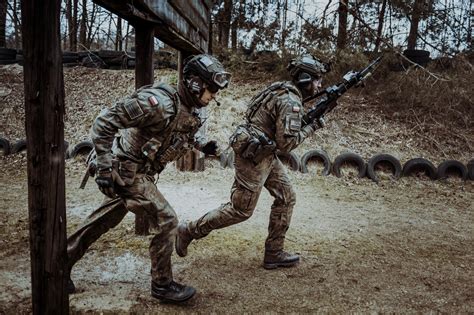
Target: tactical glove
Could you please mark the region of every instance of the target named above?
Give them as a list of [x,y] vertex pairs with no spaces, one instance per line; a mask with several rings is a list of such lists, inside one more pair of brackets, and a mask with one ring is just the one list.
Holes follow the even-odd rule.
[[115,186],[116,184],[120,186],[125,186],[124,182],[117,172],[117,171],[111,168],[99,170],[95,179],[100,191],[107,196],[111,198],[116,197]]
[[201,152],[205,153],[207,155],[212,155],[217,156],[221,153],[216,141],[209,141],[202,147]]

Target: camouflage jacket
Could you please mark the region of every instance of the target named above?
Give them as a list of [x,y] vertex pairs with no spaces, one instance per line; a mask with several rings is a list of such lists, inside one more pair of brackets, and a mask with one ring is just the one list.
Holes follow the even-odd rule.
[[312,125],[302,126],[302,118],[304,114],[304,108],[302,104],[302,95],[292,82],[275,82],[257,95],[251,101],[246,116],[248,126],[255,131],[262,132],[276,143],[277,149],[283,152],[288,152],[294,149],[305,139],[316,130]]
[[196,145],[195,135],[202,123],[197,110],[188,108],[182,104],[175,89],[168,85],[161,83],[142,87],[130,96],[123,99],[101,112],[92,125],[91,134],[97,156],[96,161],[98,169],[111,168],[113,156],[121,160],[129,160],[142,166],[151,164],[155,171],[160,172],[168,162],[178,159],[190,148]]

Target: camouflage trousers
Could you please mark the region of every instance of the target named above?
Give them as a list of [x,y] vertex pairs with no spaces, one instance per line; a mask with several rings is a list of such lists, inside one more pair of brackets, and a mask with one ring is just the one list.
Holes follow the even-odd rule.
[[178,224],[176,213],[155,185],[153,177],[138,173],[132,185],[121,187],[117,192],[120,197],[114,199],[106,198],[100,207],[87,217],[85,221],[68,239],[68,266],[70,271],[74,265],[85,253],[88,248],[103,234],[120,223],[128,211],[145,216],[150,223],[150,231],[153,235],[149,248],[152,280],[159,285],[168,285],[172,280],[171,257]]
[[246,220],[252,215],[263,187],[265,187],[275,199],[271,207],[271,211],[268,228],[268,235],[266,239],[265,246],[265,251],[278,251],[283,249],[285,237],[287,231],[289,227],[293,210],[296,200],[296,196],[284,167],[280,160],[273,155],[266,158],[256,166],[252,162],[236,155],[235,160],[235,180],[232,187],[230,202],[222,205],[218,208],[207,213],[197,220],[188,223],[187,227],[191,235],[196,239],[204,237],[213,230],[223,228]]

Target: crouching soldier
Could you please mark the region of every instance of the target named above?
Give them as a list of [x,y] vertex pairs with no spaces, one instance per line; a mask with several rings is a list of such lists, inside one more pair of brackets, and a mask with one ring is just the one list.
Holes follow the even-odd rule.
[[283,165],[276,156],[275,151],[289,152],[295,148],[320,127],[316,125],[302,126],[303,109],[302,100],[316,92],[321,87],[322,75],[329,69],[321,62],[308,54],[290,61],[288,69],[293,81],[274,83],[262,91],[251,100],[246,115],[246,123],[239,126],[231,138],[231,145],[235,153],[235,180],[232,187],[230,201],[216,209],[207,213],[197,220],[179,225],[176,246],[176,254],[183,257],[187,255],[187,249],[192,240],[204,237],[213,230],[223,228],[244,221],[252,215],[263,187],[265,187],[275,199],[272,205],[263,261],[263,268],[271,269],[296,265],[299,261],[299,256],[284,251],[285,235],[289,227],[295,201],[295,194]]
[[[150,223],[153,236],[149,248],[151,263],[151,293],[154,298],[169,302],[184,302],[196,294],[193,287],[180,284],[173,280],[171,257],[178,224],[176,213],[157,188],[154,176],[162,171],[168,163],[181,157],[188,149],[196,148],[207,154],[216,154],[217,146],[215,140],[204,144],[195,140],[195,135],[202,123],[198,114],[197,109],[207,106],[219,90],[228,86],[230,77],[218,60],[209,55],[197,55],[184,60],[183,81],[178,83],[178,90],[164,83],[157,83],[143,87],[104,111],[94,121],[91,132],[95,150],[96,183],[101,191],[106,197],[102,205],[87,218],[81,227],[68,238],[69,274],[74,265],[100,236],[118,224],[129,211],[144,216]],[[76,290],[70,277],[68,288],[71,294]]]

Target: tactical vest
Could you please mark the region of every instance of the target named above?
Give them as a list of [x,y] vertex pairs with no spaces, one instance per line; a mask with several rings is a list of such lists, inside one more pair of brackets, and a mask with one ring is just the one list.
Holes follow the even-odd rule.
[[260,109],[262,105],[266,103],[276,96],[282,95],[285,93],[291,92],[297,95],[301,95],[300,91],[293,85],[288,82],[275,82],[261,92],[250,101],[248,108],[245,115],[247,123],[251,123],[252,119],[256,112]]
[[[198,114],[194,112],[189,112],[181,110],[178,92],[165,84],[161,84],[157,86],[153,86],[154,89],[159,89],[165,92],[173,101],[176,114],[162,133],[166,135],[159,140],[153,137],[148,142],[143,145],[142,150],[143,155],[147,158],[148,164],[152,166],[155,171],[159,173],[163,170],[166,164],[177,159],[186,153],[186,151],[193,148],[194,136],[202,124]],[[144,86],[135,93],[146,94],[146,89],[151,86]]]

